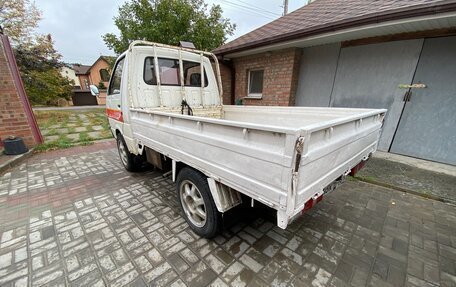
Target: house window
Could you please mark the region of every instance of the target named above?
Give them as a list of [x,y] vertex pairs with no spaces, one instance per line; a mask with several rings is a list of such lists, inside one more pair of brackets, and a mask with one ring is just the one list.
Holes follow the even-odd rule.
[[248,76],[249,74],[248,81],[248,97],[253,98],[261,98],[262,96],[263,86],[263,82],[264,70],[250,70]]
[[108,82],[109,80],[109,72],[105,69],[100,69],[99,74],[100,72],[100,77],[103,82]]

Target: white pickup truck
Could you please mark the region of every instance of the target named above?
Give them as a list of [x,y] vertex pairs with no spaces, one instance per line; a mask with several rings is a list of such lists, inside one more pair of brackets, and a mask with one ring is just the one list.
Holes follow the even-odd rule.
[[382,109],[246,106],[223,105],[221,80],[217,58],[212,53],[136,40],[117,60],[110,81],[107,98],[107,113],[112,132],[117,141],[120,158],[127,171],[133,171],[146,161],[167,172],[171,172],[173,181],[177,183],[177,196],[188,224],[198,235],[209,238],[215,235],[221,228],[222,213],[238,205],[244,200],[259,202],[277,211],[277,225],[284,230],[290,222],[322,199],[323,195],[337,187],[347,175],[358,170],[376,149],[386,110]]

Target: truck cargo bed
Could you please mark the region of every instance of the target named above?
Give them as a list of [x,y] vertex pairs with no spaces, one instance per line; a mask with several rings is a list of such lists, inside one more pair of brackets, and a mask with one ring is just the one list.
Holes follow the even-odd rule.
[[269,206],[278,210],[278,227],[285,228],[291,219],[301,212],[306,202],[332,182],[347,172],[362,160],[367,158],[376,149],[385,110],[370,109],[285,107],[234,106],[222,106],[217,110],[212,110],[209,116],[190,116],[164,110],[130,108],[130,117],[133,137],[138,139],[138,143],[161,153],[178,162],[184,162],[219,182]]

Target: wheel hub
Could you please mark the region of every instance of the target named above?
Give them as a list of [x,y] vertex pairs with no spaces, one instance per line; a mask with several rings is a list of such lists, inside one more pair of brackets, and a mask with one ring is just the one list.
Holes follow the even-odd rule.
[[196,186],[191,181],[185,180],[180,184],[180,195],[183,208],[185,213],[187,217],[194,225],[198,227],[202,227],[205,225],[207,216],[205,204],[200,192]]
[[119,155],[123,164],[126,166],[128,165],[128,158],[127,151],[125,147],[125,146],[121,140],[119,140],[118,151],[119,151]]

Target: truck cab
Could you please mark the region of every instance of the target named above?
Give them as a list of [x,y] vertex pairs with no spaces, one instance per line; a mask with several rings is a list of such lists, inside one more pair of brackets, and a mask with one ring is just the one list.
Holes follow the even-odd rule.
[[207,56],[209,53],[182,48],[173,47],[159,44],[141,45],[142,41],[135,41],[128,50],[119,56],[115,64],[107,92],[107,115],[112,132],[115,137],[120,134],[123,138],[129,151],[134,154],[138,154],[138,150],[133,138],[129,116],[129,108],[153,109],[167,112],[180,113],[183,107],[187,113],[193,113],[197,115],[210,115],[210,112],[221,107],[222,101],[222,93],[221,84],[212,69],[212,64]]

